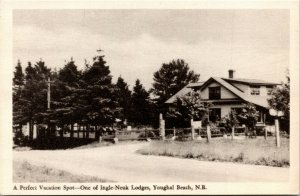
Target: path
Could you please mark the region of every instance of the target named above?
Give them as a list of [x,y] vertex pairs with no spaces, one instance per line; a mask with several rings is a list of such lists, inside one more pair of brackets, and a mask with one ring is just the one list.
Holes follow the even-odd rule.
[[118,182],[209,182],[252,182],[275,181],[288,181],[289,168],[268,167],[264,166],[249,165],[234,163],[212,162],[176,158],[159,156],[148,156],[136,154],[135,151],[150,143],[138,143],[136,144],[123,144],[105,147],[70,150],[56,150],[52,151],[48,150],[14,151],[14,160],[26,160],[31,163],[37,165],[43,165],[50,167],[67,171],[79,175],[83,175],[97,176],[100,178],[111,180]]

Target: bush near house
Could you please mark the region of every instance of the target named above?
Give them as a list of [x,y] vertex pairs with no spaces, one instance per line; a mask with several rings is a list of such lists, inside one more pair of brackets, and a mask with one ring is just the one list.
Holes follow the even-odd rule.
[[145,155],[154,155],[175,157],[186,158],[190,158],[205,161],[211,161],[232,162],[248,164],[261,165],[271,166],[278,167],[287,167],[290,165],[289,150],[289,141],[286,137],[281,139],[281,148],[276,148],[275,140],[273,138],[266,140],[259,138],[254,140],[253,139],[237,140],[217,139],[213,140],[209,143],[206,143],[206,141],[190,141],[186,142],[172,141],[159,141],[151,143],[151,145],[137,151],[139,153]]

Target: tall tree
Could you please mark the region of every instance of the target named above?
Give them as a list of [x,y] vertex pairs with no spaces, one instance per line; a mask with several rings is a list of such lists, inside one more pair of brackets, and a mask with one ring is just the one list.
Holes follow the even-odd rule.
[[56,124],[62,128],[66,125],[71,125],[72,132],[71,133],[71,138],[73,135],[73,124],[80,120],[76,103],[78,97],[79,79],[81,75],[81,72],[77,70],[77,66],[71,57],[71,60],[60,70],[57,75],[57,80],[54,76],[52,79],[53,81],[52,88],[52,106],[54,110],[52,116],[53,119],[55,119]]
[[131,114],[129,120],[131,122],[135,124],[136,125],[149,125],[152,123],[153,119],[152,107],[151,104],[149,92],[147,92],[141,83],[139,79],[137,79],[135,85],[133,89],[132,98],[132,105]]
[[200,76],[199,74],[195,74],[194,71],[191,71],[188,64],[182,59],[179,59],[175,60],[170,61],[172,62],[167,63],[163,63],[160,69],[154,73],[154,81],[152,90],[151,90],[154,94],[154,95],[158,96],[157,101],[159,105],[163,104],[166,100],[172,96],[189,83],[192,82],[197,82]]
[[282,128],[289,133],[290,117],[290,78],[288,74],[287,76],[287,82],[283,83],[272,91],[271,97],[268,101],[271,108],[277,110],[277,111],[281,111],[285,114],[284,115],[281,119],[281,125],[283,125]]
[[22,100],[21,100],[23,107],[23,115],[29,123],[29,134],[31,140],[33,136],[33,125],[36,123],[40,123],[41,119],[40,117],[42,113],[46,112],[47,108],[47,80],[46,80],[50,73],[50,69],[47,68],[42,60],[39,60],[33,68],[29,62],[25,70],[26,74],[25,79],[26,77],[26,82],[23,89],[22,94]]
[[121,76],[119,76],[116,85],[116,90],[117,100],[119,105],[121,109],[119,117],[120,118],[123,120],[128,119],[130,114],[131,102],[131,92],[128,85]]
[[113,123],[115,119],[116,114],[118,111],[116,97],[116,90],[115,86],[111,83],[112,77],[110,74],[109,66],[106,65],[106,61],[104,59],[104,55],[100,55],[101,50],[98,50],[99,54],[93,58],[93,62],[92,66],[87,66],[82,75],[82,79],[80,81],[80,96],[77,102],[80,110],[82,114],[84,114],[83,120],[91,124],[100,125],[105,125]]
[[13,123],[14,125],[18,125],[20,130],[22,129],[22,125],[24,122],[24,118],[22,112],[22,102],[20,101],[22,97],[22,91],[25,77],[22,68],[21,63],[19,60],[15,69],[13,80]]

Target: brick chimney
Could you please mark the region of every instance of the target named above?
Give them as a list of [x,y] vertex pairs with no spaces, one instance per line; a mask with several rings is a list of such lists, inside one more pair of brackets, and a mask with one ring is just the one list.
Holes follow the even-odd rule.
[[229,71],[228,69],[229,77],[229,78],[233,79],[234,78],[234,74],[235,70],[231,69]]

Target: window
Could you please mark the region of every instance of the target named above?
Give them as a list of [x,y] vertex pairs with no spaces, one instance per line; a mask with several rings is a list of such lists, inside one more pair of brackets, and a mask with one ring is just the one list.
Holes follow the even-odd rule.
[[212,108],[211,110],[210,108],[209,115],[209,121],[211,122],[215,122],[219,120],[220,120],[221,116],[221,108]]
[[273,86],[266,86],[267,91],[267,95],[271,95],[272,94]]
[[220,99],[221,98],[221,94],[220,87],[209,87],[209,99],[216,100],[216,99]]
[[260,86],[251,86],[250,89],[251,87],[251,92],[250,90],[251,95],[260,95]]
[[264,118],[264,112],[263,114],[260,110],[259,112],[259,115],[257,121],[259,123],[263,123],[264,121],[265,116]]

